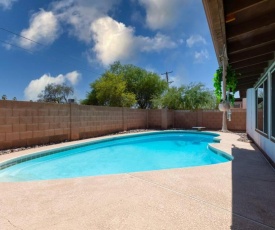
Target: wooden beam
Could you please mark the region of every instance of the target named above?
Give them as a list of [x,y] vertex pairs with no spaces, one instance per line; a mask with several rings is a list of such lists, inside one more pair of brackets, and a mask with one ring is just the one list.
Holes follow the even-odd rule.
[[262,75],[258,74],[249,74],[245,75],[242,75],[237,77],[237,79],[238,81],[244,79],[252,78],[256,78],[257,77],[258,78]]
[[229,42],[227,48],[228,46],[228,53],[230,54],[238,52],[243,51],[249,50],[251,48],[264,45],[264,44],[273,43],[275,42],[275,32],[272,30],[271,30],[264,33],[253,36],[245,37],[244,39],[240,38],[239,40],[233,42]]
[[219,58],[223,50],[224,44],[226,44],[226,39],[225,20],[224,22],[225,17],[224,15],[223,0],[210,0],[212,1],[206,0],[202,0],[208,23],[209,26],[212,39],[215,50],[218,63],[221,65],[220,58]]
[[247,84],[237,85],[237,88],[240,89],[244,89],[248,87],[253,87],[257,81],[257,80],[253,82],[248,82]]
[[266,68],[267,66],[268,68],[268,62],[265,62],[261,63],[250,66],[243,67],[238,69],[237,72],[241,73],[246,72],[251,72],[255,70],[257,71],[257,70]]
[[258,78],[253,78],[255,79],[251,79],[243,81],[237,83],[238,88],[239,87],[243,85],[252,84],[253,82],[253,85],[256,81],[257,83]]
[[236,89],[236,90],[243,89],[247,88],[247,86],[251,86],[255,85],[255,83],[259,80],[254,80],[256,81],[246,82],[248,83],[237,84]]
[[227,40],[229,40],[245,34],[251,32],[258,30],[260,28],[268,26],[269,27],[274,24],[275,24],[275,14],[273,11],[272,13],[268,13],[260,17],[254,18],[251,20],[240,24],[236,24],[232,25],[228,24],[226,28],[227,34]]
[[237,84],[237,90],[246,89],[251,88],[255,85],[256,81],[253,83],[249,83],[244,85],[238,86]]
[[237,62],[231,64],[230,59],[229,61],[229,65],[230,63],[235,70],[238,70],[240,68],[246,67],[261,63],[266,62],[270,61],[268,60],[273,60],[274,58],[274,53],[268,53],[270,54],[265,54],[257,57],[253,57],[246,60],[241,61]]
[[240,90],[238,91],[246,90],[250,88],[254,88],[252,87],[256,84],[255,83],[253,84],[249,84],[239,87],[237,85],[237,91]]
[[225,23],[228,23],[236,20],[235,14],[227,14],[225,17]]
[[259,69],[255,70],[251,70],[253,71],[249,70],[241,72],[237,72],[240,73],[242,75],[254,75],[259,74],[259,75],[263,73],[264,71],[264,69]]
[[242,90],[239,90],[240,99],[241,98],[246,98],[246,89]]
[[237,80],[238,82],[249,79],[257,79],[262,75],[258,74],[256,75],[249,75],[251,76],[248,75],[240,76],[240,78],[237,78]]
[[237,85],[236,89],[237,91],[240,90],[245,90],[249,88],[253,88],[253,86],[254,86],[256,82],[252,83],[251,83],[244,85],[238,87]]
[[227,0],[229,1],[224,1],[225,9],[226,14],[232,14],[245,10],[258,4],[260,4],[266,1],[266,0],[232,0]]
[[240,83],[251,80],[253,81],[254,80],[260,78],[260,75],[255,75],[252,77],[253,76],[244,78],[239,78],[237,79],[238,83]]
[[259,47],[251,48],[253,49],[243,51],[238,53],[228,54],[230,63],[233,63],[249,59],[253,57],[257,57],[263,55],[271,53],[274,53],[275,49],[275,42],[272,43],[263,45],[264,46]]

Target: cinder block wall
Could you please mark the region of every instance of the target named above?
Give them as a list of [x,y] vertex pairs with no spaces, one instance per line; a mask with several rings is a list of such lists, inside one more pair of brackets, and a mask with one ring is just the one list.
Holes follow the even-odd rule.
[[0,101],[0,148],[3,149],[14,147],[27,146],[52,142],[56,142],[69,139],[70,131],[70,109],[69,105],[42,103],[7,101]]
[[148,127],[148,110],[144,110],[134,109],[125,108],[123,109],[124,113],[124,130],[137,129],[143,129]]
[[230,122],[227,122],[227,125],[229,130],[242,131],[246,131],[246,109],[232,109],[232,114],[231,118],[232,118]]
[[115,132],[122,131],[123,129],[123,112],[122,108],[104,107],[89,106],[81,105],[71,104],[71,119],[71,137],[70,139],[74,140],[92,137],[98,136]]
[[176,111],[172,110],[168,110],[167,113],[167,128],[174,128],[174,112]]
[[[227,121],[227,127],[229,130],[236,131],[246,131],[246,110],[242,109],[231,109],[232,113],[231,117],[231,121]],[[222,123],[222,112],[218,111],[208,110],[209,111],[205,110],[207,111],[203,111],[202,116],[203,114],[202,121],[203,119],[203,124],[202,126],[206,127],[209,129],[217,130],[221,129]]]
[[[179,128],[190,129],[195,126],[201,126],[211,130],[220,130],[222,127],[222,115],[223,113],[217,110],[206,110],[190,111],[176,110],[178,111],[174,111],[174,126],[175,128]],[[232,117],[231,121],[227,121],[227,125],[229,130],[236,131],[245,131],[246,129],[246,110],[242,109],[232,109]]]
[[148,110],[148,128],[153,129],[161,129],[162,127],[162,110],[160,109],[158,110]]
[[44,144],[52,142],[58,142],[68,140],[74,140],[98,136],[131,129],[144,128],[148,128],[148,111],[135,109],[110,107],[90,106],[71,104],[63,104],[28,102],[6,101],[0,100],[0,149],[5,149],[26,146],[30,146]]
[[175,128],[179,128],[190,129],[195,126],[197,126],[197,112],[193,111],[185,110],[175,110],[174,113],[174,124]]
[[[202,125],[200,126],[207,127],[208,129],[217,130],[221,130],[222,126],[222,119],[223,113],[218,110],[207,110],[202,112]],[[227,124],[229,123],[228,121]]]
[[[35,145],[53,142],[58,142],[66,140],[74,140],[104,135],[120,131],[149,128],[158,129],[177,128],[190,129],[194,126],[203,126],[208,129],[217,130],[221,129],[222,121],[222,112],[213,110],[183,111],[180,110],[176,111],[164,109],[154,110],[144,110],[125,108],[90,106],[71,104],[59,104],[28,102],[6,101],[0,100],[0,149],[4,149],[18,147]],[[227,123],[229,130],[246,130],[246,110],[240,109],[232,109],[232,121]]]

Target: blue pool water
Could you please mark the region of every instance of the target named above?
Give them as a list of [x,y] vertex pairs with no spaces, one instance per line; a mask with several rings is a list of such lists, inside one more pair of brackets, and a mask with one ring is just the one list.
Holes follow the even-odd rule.
[[208,144],[213,142],[214,135],[198,133],[182,132],[159,132],[152,134],[148,134],[136,135],[128,137],[120,137],[74,148],[65,150],[52,154],[25,161],[0,170],[0,181],[22,181],[43,180],[63,178],[69,178],[100,175],[115,174],[155,170],[197,166],[215,164],[229,161],[229,159],[208,149]]

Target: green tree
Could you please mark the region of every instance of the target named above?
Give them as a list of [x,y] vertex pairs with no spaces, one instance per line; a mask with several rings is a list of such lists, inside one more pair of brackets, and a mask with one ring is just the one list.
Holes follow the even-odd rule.
[[121,75],[116,75],[110,72],[106,72],[103,76],[91,84],[92,91],[88,94],[86,99],[82,101],[82,104],[102,105],[106,106],[129,107],[133,106],[136,102],[134,94],[126,91],[126,82]]
[[180,88],[174,87],[170,87],[172,88],[168,88],[168,89],[161,97],[154,99],[154,108],[165,108],[177,110],[178,109],[183,109],[183,100],[182,96],[184,92],[184,87],[178,87]]
[[204,84],[200,83],[191,83],[188,85],[183,85],[179,88],[175,87],[170,88],[163,94],[161,98],[154,100],[154,106],[159,108],[178,109],[190,110],[203,109],[215,109],[217,105],[216,104],[216,99],[213,92],[206,88]]
[[212,109],[216,108],[216,100],[213,92],[205,88],[205,85],[201,83],[190,83],[185,89],[184,93],[183,98],[184,109],[192,110],[201,109]]
[[[231,65],[228,65],[227,67],[226,82],[226,91],[229,91],[230,93],[229,98],[228,98],[231,104],[233,105],[235,100],[235,98],[234,96],[236,91],[237,83],[237,77],[241,75],[234,70]],[[222,84],[223,72],[223,68],[221,65],[216,71],[214,75],[213,81],[214,83],[214,88],[215,88],[214,92],[219,104],[222,100]]]
[[89,93],[86,94],[86,98],[81,101],[81,104],[88,105],[99,105],[99,102],[96,96],[96,92],[92,85],[94,83],[90,84],[90,85],[92,89]]
[[72,87],[65,84],[52,84],[54,83],[46,85],[45,89],[38,95],[38,101],[41,102],[50,102],[63,103],[67,103],[68,101],[68,97],[71,95],[73,95],[74,91]]
[[7,96],[6,95],[2,95],[2,100],[7,100]]
[[148,108],[153,108],[153,100],[160,97],[167,88],[168,87],[167,82],[160,77],[160,76],[155,73],[149,72],[139,67],[132,65],[123,65],[119,62],[116,62],[110,66],[110,72],[117,75],[122,75],[124,80],[126,81],[126,87],[127,91],[133,93],[135,96],[138,107],[143,109]]

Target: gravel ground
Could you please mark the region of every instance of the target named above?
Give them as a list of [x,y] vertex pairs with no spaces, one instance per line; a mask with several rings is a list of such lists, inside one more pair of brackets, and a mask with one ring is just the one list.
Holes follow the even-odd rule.
[[[58,142],[53,142],[45,144],[31,146],[25,147],[14,148],[10,149],[0,150],[0,155],[8,154],[14,152],[16,152],[29,149],[42,147],[45,146],[55,145],[56,144],[69,142],[69,140],[64,140],[66,141]],[[105,136],[112,136],[118,134],[135,133],[150,131],[155,131],[152,129],[137,129],[135,130],[123,131],[121,132],[108,134]]]
[[240,136],[241,137],[237,140],[239,141],[251,143],[253,142],[247,135],[247,133],[234,133]]
[[[247,133],[243,132],[237,132],[227,131],[227,133],[233,133],[238,135],[241,137],[237,140],[243,142],[252,143],[253,142],[247,135]],[[222,132],[220,129],[219,132]]]
[[[60,143],[65,143],[70,141],[66,140],[62,142],[52,143],[51,143],[40,145],[38,145],[26,147],[14,148],[12,149],[0,150],[0,155],[7,154],[14,152],[16,152],[28,149],[35,148],[52,145]],[[135,133],[137,133],[149,131],[157,131],[153,129],[136,129],[134,130],[124,131],[116,133],[114,133],[106,135],[106,136],[110,136],[118,134]],[[251,143],[252,141],[252,140],[248,138],[246,133],[242,132],[234,132],[228,131],[226,132],[234,133],[240,136],[241,137],[237,140],[243,142],[247,142]],[[179,129],[175,129],[173,130],[177,130]]]

